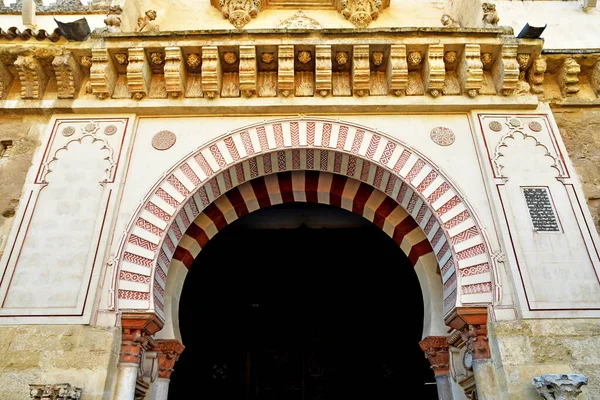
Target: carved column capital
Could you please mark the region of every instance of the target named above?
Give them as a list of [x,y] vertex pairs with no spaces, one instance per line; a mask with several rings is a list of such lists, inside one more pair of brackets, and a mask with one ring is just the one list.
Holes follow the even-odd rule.
[[486,359],[490,359],[490,351],[487,333],[487,323],[488,313],[487,308],[479,307],[457,307],[449,316],[445,318],[445,324],[459,331],[463,340],[467,345],[472,356],[473,360]]
[[448,338],[444,336],[431,336],[423,339],[419,344],[430,364],[435,376],[447,374],[449,373],[449,364],[450,360],[449,355],[449,347]]
[[566,400],[571,399],[575,399],[582,391],[580,388],[588,383],[587,379],[584,375],[578,374],[543,374],[542,376],[532,378],[532,382],[538,393],[545,399],[562,399]]
[[158,354],[158,366],[159,364],[158,378],[170,379],[171,374],[174,369],[174,365],[179,358],[185,348],[185,346],[177,340],[173,339],[159,339],[155,341],[154,351],[155,349]]
[[261,0],[220,0],[216,1],[214,0],[210,2],[218,8],[219,8],[224,18],[228,19],[230,23],[239,29],[243,28],[251,19],[257,16],[261,9]]
[[[384,9],[384,1],[380,0],[337,0],[336,5],[338,10],[342,15],[345,18],[358,28],[366,28],[372,21],[377,19],[379,15]],[[385,6],[389,5],[389,1],[385,2]]]
[[148,343],[148,338],[162,328],[164,324],[155,314],[127,313],[121,316],[122,337],[121,340],[121,350],[119,360],[120,363],[128,363],[139,364]]

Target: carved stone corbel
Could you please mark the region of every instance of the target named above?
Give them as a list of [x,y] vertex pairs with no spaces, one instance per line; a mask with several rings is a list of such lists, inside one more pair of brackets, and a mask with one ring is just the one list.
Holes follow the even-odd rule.
[[316,72],[315,76],[316,88],[316,92],[324,97],[330,94],[332,90],[332,51],[330,45],[315,45],[316,65]]
[[79,64],[71,52],[65,52],[63,55],[57,56],[53,59],[52,65],[54,69],[57,82],[57,97],[60,99],[72,99],[76,97],[81,86],[83,75]]
[[124,313],[121,317],[122,334],[121,341],[121,350],[119,356],[119,363],[137,364],[139,366],[143,358],[143,354],[146,350],[149,337],[160,330],[164,324],[156,315],[148,313],[147,314],[133,313]]
[[563,96],[572,96],[579,92],[579,78],[578,76],[581,70],[580,66],[574,58],[568,58],[564,60],[557,77],[558,84],[561,89]]
[[369,45],[353,45],[353,52],[352,78],[353,88],[353,93],[358,96],[364,96],[369,95],[370,81],[370,64],[369,60],[370,54],[369,49]]
[[338,0],[337,10],[348,20],[354,25],[359,28],[365,28],[374,20],[376,20],[383,9],[383,5],[382,0]]
[[44,93],[49,78],[38,59],[32,56],[18,56],[14,64],[17,70],[21,84],[21,99],[41,99]]
[[240,91],[244,93],[247,97],[251,97],[255,95],[257,90],[257,69],[256,46],[239,46],[239,79]]
[[148,95],[150,88],[150,83],[152,78],[152,74],[149,62],[147,59],[146,54],[143,48],[130,48],[128,51],[128,58],[129,62],[127,66],[127,84],[129,93],[136,99],[139,100]]
[[[257,16],[261,9],[261,0],[218,0],[218,6],[224,18],[228,19],[230,23],[239,29],[243,28],[251,19]],[[212,5],[216,5],[215,0]]]
[[463,342],[466,343],[473,360],[486,359],[490,359],[490,349],[487,334],[487,321],[488,313],[487,308],[479,307],[456,307],[449,316],[445,318],[445,324],[457,330],[461,335]]
[[546,71],[547,65],[546,61],[543,57],[539,56],[533,60],[531,67],[529,69],[527,74],[532,93],[540,95],[544,93],[543,82],[544,84],[544,75]]
[[590,78],[590,83],[592,87],[592,88],[597,95],[600,96],[600,61],[597,61],[592,69],[591,75]]
[[424,86],[425,91],[428,91],[432,97],[437,97],[441,94],[444,87],[445,76],[444,47],[443,45],[429,45],[428,54],[425,60],[425,64],[422,70]]
[[166,90],[169,95],[174,98],[184,95],[187,82],[187,70],[181,48],[177,47],[165,47],[165,57],[164,74]]
[[502,46],[501,54],[496,61],[493,67],[492,74],[496,87],[497,93],[500,93],[506,96],[513,95],[517,89],[519,78],[519,65],[517,59],[517,45],[513,44],[506,44]]
[[220,81],[221,83],[221,68],[219,55],[217,46],[207,46],[202,48],[202,63],[201,67],[202,81],[202,88],[205,96],[211,99],[215,97],[220,92],[221,88]]
[[107,48],[96,48],[92,50],[92,64],[90,68],[90,83],[93,95],[94,93],[98,99],[103,99],[108,98],[113,95],[116,84],[117,76],[117,72]]
[[431,336],[423,339],[419,344],[430,364],[435,376],[447,374],[449,373],[450,358],[448,338],[445,336]]
[[480,45],[474,44],[466,44],[459,63],[457,72],[463,93],[467,93],[471,97],[477,96],[483,84],[483,66],[481,59]]
[[292,93],[294,93],[295,86],[294,65],[294,45],[280,45],[278,49],[278,91],[282,96],[287,97]]
[[8,94],[12,85],[13,81],[13,77],[8,68],[5,64],[0,62],[0,99],[4,99]]
[[407,54],[406,45],[391,45],[390,52],[390,58],[389,56],[387,71],[390,91],[395,95],[400,96],[405,94],[408,83],[408,66],[406,58]]

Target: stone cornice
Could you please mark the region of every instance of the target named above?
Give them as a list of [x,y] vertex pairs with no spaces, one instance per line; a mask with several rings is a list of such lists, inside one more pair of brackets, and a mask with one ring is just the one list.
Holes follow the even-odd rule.
[[353,30],[337,29],[300,32],[283,32],[275,30],[114,33],[106,33],[83,42],[70,42],[62,39],[50,46],[46,41],[29,40],[18,46],[0,41],[0,101],[5,111],[12,114],[66,110],[76,113],[109,108],[135,107],[141,114],[168,113],[180,114],[186,110],[209,114],[218,108],[221,115],[260,112],[274,113],[294,107],[294,112],[309,113],[326,106],[329,112],[351,112],[353,107],[362,112],[391,112],[401,106],[405,112],[433,111],[463,111],[476,108],[535,108],[540,101],[565,106],[597,106],[600,102],[600,53],[548,54],[542,51],[543,41],[539,39],[519,39],[507,33],[512,30],[501,27],[478,29],[443,28],[414,28]]

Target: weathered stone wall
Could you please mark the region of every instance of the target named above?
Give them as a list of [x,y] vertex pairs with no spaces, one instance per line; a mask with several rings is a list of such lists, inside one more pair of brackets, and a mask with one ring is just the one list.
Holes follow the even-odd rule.
[[527,320],[491,323],[488,331],[494,364],[500,381],[505,380],[510,399],[539,399],[540,397],[532,384],[532,378],[543,374],[564,373],[577,373],[585,375],[589,383],[583,386],[578,400],[600,399],[600,321],[591,319],[545,319],[543,320]]
[[578,108],[559,108],[553,110],[554,116],[568,151],[571,160],[580,178],[586,198],[589,207],[597,230],[600,231],[600,109]]
[[24,117],[0,118],[0,150],[5,153],[0,159],[0,256],[1,258],[14,220],[15,214],[18,208],[26,176],[32,162],[33,155],[40,145],[42,137],[50,117],[40,117],[28,116]]
[[73,386],[82,388],[82,398],[89,400],[111,399],[113,381],[116,376],[117,359],[120,348],[120,329],[103,329],[84,326],[36,325],[0,327],[0,399],[5,400],[21,400],[29,398],[29,384],[45,384],[68,383]]

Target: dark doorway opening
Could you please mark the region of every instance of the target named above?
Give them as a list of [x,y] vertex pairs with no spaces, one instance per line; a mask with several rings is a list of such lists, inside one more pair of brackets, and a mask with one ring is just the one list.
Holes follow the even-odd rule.
[[438,399],[433,372],[418,344],[421,339],[424,309],[421,289],[414,269],[398,245],[379,228],[349,211],[325,205],[302,203],[291,203],[260,210],[240,219],[219,232],[200,253],[190,269],[183,287],[180,303],[180,328],[185,349],[178,361],[171,376],[169,399],[202,398],[213,400],[337,400],[353,398],[386,400],[404,398],[407,378],[422,400]]

